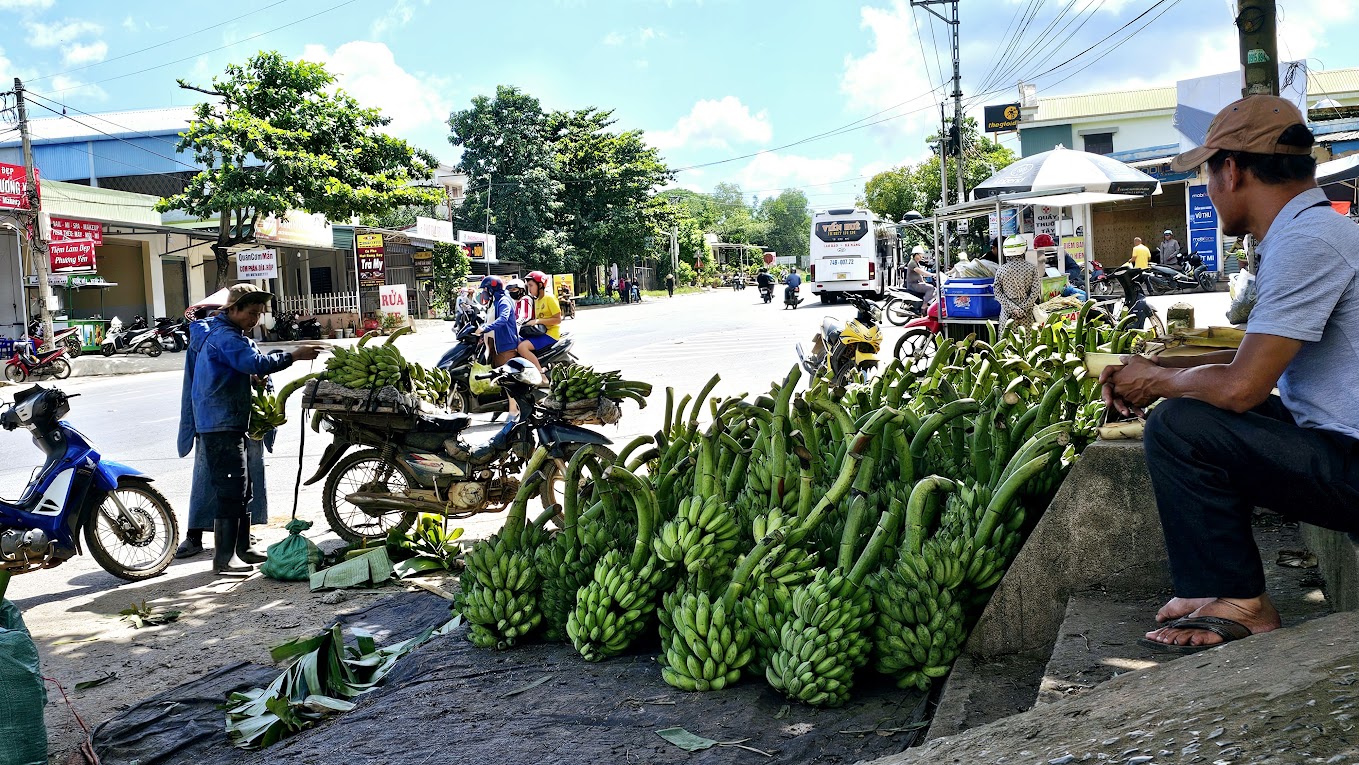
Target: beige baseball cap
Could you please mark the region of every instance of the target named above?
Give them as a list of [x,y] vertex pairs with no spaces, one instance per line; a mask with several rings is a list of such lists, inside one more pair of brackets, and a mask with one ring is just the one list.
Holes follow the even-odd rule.
[[223,306],[223,310],[239,305],[243,306],[258,303],[266,303],[273,299],[273,295],[249,283],[240,283],[229,288],[226,302]]
[[1219,151],[1227,150],[1266,155],[1275,154],[1302,156],[1311,155],[1311,146],[1297,146],[1278,143],[1285,130],[1295,125],[1307,126],[1301,111],[1292,103],[1280,97],[1263,95],[1252,95],[1233,102],[1217,114],[1212,121],[1202,146],[1176,156],[1170,163],[1171,169],[1179,173],[1195,169]]

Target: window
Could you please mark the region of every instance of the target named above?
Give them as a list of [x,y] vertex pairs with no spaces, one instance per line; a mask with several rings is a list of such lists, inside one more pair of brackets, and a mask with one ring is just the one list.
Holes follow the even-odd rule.
[[1113,132],[1105,133],[1093,133],[1084,135],[1084,149],[1088,152],[1103,155],[1107,155],[1113,153]]

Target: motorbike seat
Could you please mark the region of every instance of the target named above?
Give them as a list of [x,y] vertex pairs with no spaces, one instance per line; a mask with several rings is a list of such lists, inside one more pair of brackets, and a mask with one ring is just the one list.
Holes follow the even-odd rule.
[[822,335],[826,338],[826,342],[832,344],[838,341],[843,328],[841,323],[837,320],[831,317],[827,317],[823,319],[822,328]]
[[425,414],[421,413],[418,417],[414,431],[426,433],[447,433],[458,432],[467,428],[471,421],[470,416],[463,414],[452,414],[448,415],[436,414]]

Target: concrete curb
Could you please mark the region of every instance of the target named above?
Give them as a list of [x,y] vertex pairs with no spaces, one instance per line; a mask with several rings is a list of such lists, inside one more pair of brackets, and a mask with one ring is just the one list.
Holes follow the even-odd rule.
[[1317,557],[1318,571],[1326,584],[1326,596],[1335,611],[1359,611],[1359,536],[1326,529],[1306,524],[1299,524],[1299,533],[1308,550]]

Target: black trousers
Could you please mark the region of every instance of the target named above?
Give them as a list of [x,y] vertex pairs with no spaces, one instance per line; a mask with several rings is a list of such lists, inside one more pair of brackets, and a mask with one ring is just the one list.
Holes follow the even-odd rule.
[[1193,399],[1164,400],[1149,416],[1144,435],[1145,452],[1164,533],[1176,596],[1186,598],[1222,597],[1253,598],[1265,592],[1263,565],[1251,531],[1251,515],[1255,506],[1270,509],[1290,519],[1344,532],[1359,532],[1359,441],[1339,434],[1298,426],[1277,396],[1244,415],[1230,412]]
[[245,440],[247,436],[242,432],[211,432],[199,434],[200,444],[205,451],[212,487],[217,499],[216,519],[241,519],[247,517],[247,510],[251,495]]

